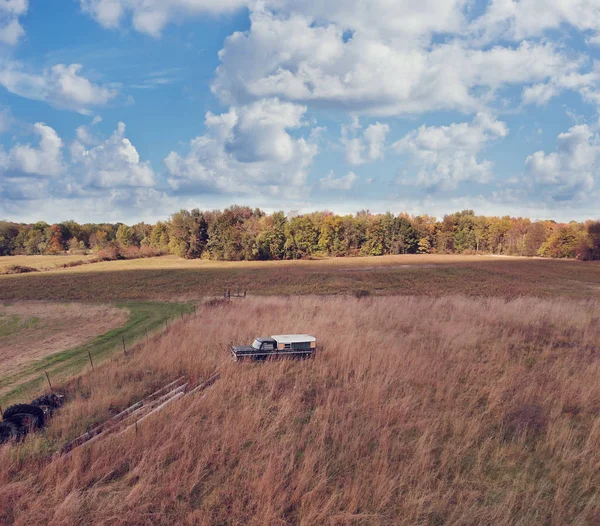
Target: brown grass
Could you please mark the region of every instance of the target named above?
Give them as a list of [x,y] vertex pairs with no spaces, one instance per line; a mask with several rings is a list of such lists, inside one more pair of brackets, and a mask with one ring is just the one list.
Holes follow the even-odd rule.
[[66,264],[81,261],[89,261],[95,259],[95,256],[91,255],[64,255],[54,256],[44,255],[28,256],[24,255],[22,256],[4,256],[0,257],[0,271],[13,265],[31,267],[40,270],[45,269],[56,268]]
[[[0,305],[0,376],[7,376],[17,373],[22,366],[51,354],[75,347],[124,324],[127,320],[129,314],[126,310],[104,305],[64,304],[37,302],[19,302],[21,303]],[[4,390],[0,389],[0,396]]]
[[171,257],[100,263],[30,275],[0,276],[0,299],[18,299],[68,301],[166,300],[193,300],[222,295],[224,290],[240,287],[254,295],[354,294],[363,289],[375,295],[461,295],[511,298],[525,296],[586,298],[599,296],[600,290],[600,262],[559,261],[536,259],[468,256],[425,256],[390,256],[378,258],[346,258],[290,262],[252,262],[230,263],[206,261],[187,261]]
[[[308,525],[319,524],[458,524],[463,525],[598,524],[600,520],[600,323],[599,302],[521,298],[513,300],[455,297],[305,298],[244,299],[224,305],[216,303],[198,310],[198,315],[173,325],[164,337],[155,339],[128,358],[120,358],[68,385],[69,400],[45,434],[0,451],[0,522],[19,524],[109,524],[113,525],[196,524]],[[219,368],[223,378],[202,396],[186,397],[128,434],[111,437],[52,462],[49,455],[74,436],[183,373],[205,379]],[[231,342],[248,342],[256,335],[305,331],[317,335],[322,350],[314,361],[231,364],[226,347]]]

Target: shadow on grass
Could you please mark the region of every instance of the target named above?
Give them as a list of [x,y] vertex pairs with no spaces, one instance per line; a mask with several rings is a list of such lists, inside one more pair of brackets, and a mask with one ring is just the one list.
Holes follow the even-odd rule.
[[493,260],[421,265],[382,265],[370,268],[357,268],[342,258],[339,265],[322,265],[317,262],[309,265],[272,264],[262,268],[225,265],[221,268],[185,269],[146,269],[47,273],[0,277],[0,299],[5,300],[35,300],[107,302],[137,300],[162,301],[223,296],[223,290],[240,288],[256,295],[353,294],[362,289],[375,294],[406,295],[453,295],[514,297],[527,295],[534,296],[564,296],[585,298],[600,291],[600,265],[573,261],[560,261],[533,259],[509,260],[499,259]]

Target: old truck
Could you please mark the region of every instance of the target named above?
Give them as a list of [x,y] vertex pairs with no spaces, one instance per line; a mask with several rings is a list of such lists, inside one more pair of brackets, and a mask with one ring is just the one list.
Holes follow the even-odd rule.
[[262,337],[256,338],[251,346],[232,346],[231,350],[233,357],[236,361],[244,359],[263,360],[273,357],[284,357],[305,358],[314,356],[317,349],[316,338],[310,335],[304,334],[292,334],[288,335],[275,335],[268,337]]

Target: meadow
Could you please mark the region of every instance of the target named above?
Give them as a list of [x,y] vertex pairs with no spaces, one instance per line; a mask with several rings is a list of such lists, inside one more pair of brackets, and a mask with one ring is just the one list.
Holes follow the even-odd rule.
[[33,268],[39,270],[44,270],[51,269],[81,261],[92,261],[96,257],[92,255],[61,255],[57,256],[41,255],[24,255],[20,256],[4,256],[0,257],[0,274],[6,269],[12,266],[23,266]]
[[[600,382],[600,304],[593,300],[521,298],[411,297],[331,298],[311,297],[258,298],[206,304],[127,356],[117,356],[63,386],[70,400],[45,432],[31,437],[24,443],[0,449],[0,522],[8,524],[153,524],[375,524],[499,524],[597,524],[600,520]],[[184,373],[194,379],[208,378],[218,369],[222,379],[201,395],[189,395],[127,433],[112,436],[53,460],[52,455],[73,437]],[[226,347],[232,342],[249,342],[254,336],[308,330],[316,335],[321,348],[315,360],[232,363]]]
[[187,301],[222,296],[224,290],[246,290],[253,295],[354,294],[365,290],[374,295],[456,295],[499,297],[516,297],[523,296],[584,298],[597,295],[600,290],[600,262],[483,256],[429,255],[401,255],[395,256],[348,258],[330,258],[304,261],[222,262],[200,260],[185,260],[171,256],[124,261],[112,261],[44,272],[0,277],[0,300],[34,300],[108,302],[134,300],[169,301],[174,300]]
[[[485,256],[417,255],[268,262],[187,261],[171,256],[58,268],[51,255],[37,262],[43,272],[0,277],[0,347],[3,364],[19,363],[0,378],[0,406],[26,401],[46,391],[44,371],[49,371],[55,390],[66,394],[67,402],[45,430],[0,450],[0,524],[269,524],[332,525],[447,524],[597,524],[600,520],[600,345],[600,263]],[[111,436],[61,457],[54,456],[66,443],[181,375],[199,382],[219,371],[222,378],[203,394],[187,396],[143,423],[137,431]],[[232,343],[250,343],[255,336],[306,331],[318,337],[320,350],[315,360],[233,364],[227,350]],[[36,356],[29,354],[54,334],[62,343]],[[248,298],[222,301],[223,291],[248,290]],[[103,312],[117,325],[101,325]],[[130,352],[123,355],[123,337]]]

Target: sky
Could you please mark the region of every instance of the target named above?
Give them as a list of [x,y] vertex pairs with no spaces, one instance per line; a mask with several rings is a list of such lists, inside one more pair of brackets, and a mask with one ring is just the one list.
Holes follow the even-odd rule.
[[155,222],[182,208],[218,209],[239,203],[268,211],[403,212],[438,216],[469,208],[482,215],[508,215],[564,221],[600,218],[600,0],[242,0],[0,0],[0,218],[14,221]]

